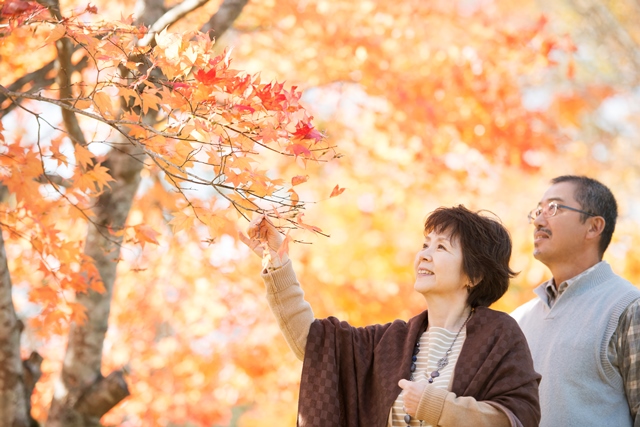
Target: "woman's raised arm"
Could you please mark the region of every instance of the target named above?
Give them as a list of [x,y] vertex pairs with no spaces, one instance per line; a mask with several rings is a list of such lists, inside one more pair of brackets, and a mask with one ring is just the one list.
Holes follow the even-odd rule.
[[268,303],[289,346],[299,359],[303,360],[310,325],[315,319],[310,305],[304,298],[304,293],[297,279],[291,263],[286,253],[278,253],[283,243],[283,238],[272,223],[265,216],[260,216],[251,221],[247,231],[248,237],[240,232],[239,239],[263,259],[262,277],[266,286]]

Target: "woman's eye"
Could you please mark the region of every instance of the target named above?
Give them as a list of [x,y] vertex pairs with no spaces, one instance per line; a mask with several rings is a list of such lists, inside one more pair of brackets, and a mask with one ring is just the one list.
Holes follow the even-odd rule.
[[422,245],[423,250],[424,249],[428,248],[428,246],[426,243]]
[[439,245],[438,248],[441,249],[445,249],[446,251],[446,247],[443,245]]

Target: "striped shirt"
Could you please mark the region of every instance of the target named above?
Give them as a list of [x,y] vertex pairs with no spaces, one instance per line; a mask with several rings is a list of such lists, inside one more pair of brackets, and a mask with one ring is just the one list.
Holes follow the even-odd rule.
[[[438,361],[443,358],[446,352],[454,341],[457,331],[453,332],[443,328],[435,327],[429,327],[426,332],[422,334],[419,340],[420,344],[420,351],[417,356],[416,369],[413,375],[415,382],[424,382],[429,378],[429,374],[437,369]],[[451,352],[448,357],[448,364],[439,371],[439,376],[434,379],[433,386],[441,389],[450,390],[455,366],[459,355],[466,337],[466,327],[463,328],[453,346]],[[391,414],[390,418],[391,422],[387,427],[403,427],[407,426],[404,420],[405,413],[403,409],[403,394],[401,392],[391,408]],[[420,421],[412,419],[410,426],[421,426]]]

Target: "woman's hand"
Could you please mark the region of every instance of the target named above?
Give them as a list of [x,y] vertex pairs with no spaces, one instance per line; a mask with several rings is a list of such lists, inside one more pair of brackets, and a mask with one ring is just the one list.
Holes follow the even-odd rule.
[[282,236],[271,222],[263,215],[258,215],[250,223],[247,232],[248,236],[240,232],[239,239],[263,259],[263,268],[279,268],[289,260],[288,255],[280,251],[284,240]]
[[403,390],[403,394],[404,408],[407,414],[408,414],[412,417],[416,417],[417,410],[425,388],[427,384],[426,382],[421,382],[419,383],[406,380],[407,379],[401,379],[398,384]]

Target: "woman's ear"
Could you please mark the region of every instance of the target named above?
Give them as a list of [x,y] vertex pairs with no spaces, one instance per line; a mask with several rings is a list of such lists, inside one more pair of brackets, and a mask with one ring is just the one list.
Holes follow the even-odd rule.
[[465,287],[470,290],[479,284],[482,280],[482,278],[480,278],[473,281],[470,280],[472,279],[468,279],[466,284]]

